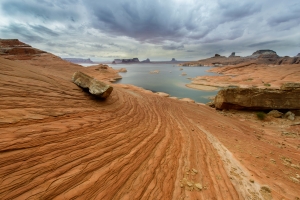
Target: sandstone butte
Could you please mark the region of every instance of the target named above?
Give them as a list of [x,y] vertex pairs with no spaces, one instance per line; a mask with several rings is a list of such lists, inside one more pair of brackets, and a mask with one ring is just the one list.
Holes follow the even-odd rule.
[[[0,58],[0,165],[0,199],[206,199],[299,199],[300,195],[299,117],[293,122],[282,119],[271,119],[259,122],[251,113],[220,112],[201,104],[181,101],[161,96],[131,85],[111,84],[115,89],[105,101],[100,101],[82,90],[70,80],[75,71],[81,71],[104,82],[120,77],[116,70],[109,67],[97,66],[86,68],[65,61],[49,53],[42,52],[26,53],[18,50],[13,54],[1,53]],[[1,41],[12,49],[15,44]],[[276,124],[280,124],[280,129]]]

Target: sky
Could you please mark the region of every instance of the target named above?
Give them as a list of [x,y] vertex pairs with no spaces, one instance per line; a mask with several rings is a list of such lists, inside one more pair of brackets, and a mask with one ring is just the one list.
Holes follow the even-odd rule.
[[233,52],[240,56],[247,56],[260,49],[270,49],[276,51],[279,56],[296,56],[300,51],[300,0],[264,0],[260,1],[246,0],[133,0],[0,0],[0,38],[5,39],[16,38],[32,46],[65,58],[90,58],[95,61],[110,61],[114,59],[131,58],[137,57],[141,60],[148,58],[153,61],[177,59],[182,61],[197,60],[210,57],[217,53],[221,55],[228,56]]

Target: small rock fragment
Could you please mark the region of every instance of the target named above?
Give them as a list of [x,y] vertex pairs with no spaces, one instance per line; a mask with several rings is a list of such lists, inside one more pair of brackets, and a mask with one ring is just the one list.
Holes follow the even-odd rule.
[[199,172],[197,170],[193,168],[192,171],[196,174]]
[[190,187],[192,187],[194,185],[190,182],[188,180],[186,184]]
[[196,183],[195,186],[197,189],[202,190],[203,187],[202,186],[200,183]]

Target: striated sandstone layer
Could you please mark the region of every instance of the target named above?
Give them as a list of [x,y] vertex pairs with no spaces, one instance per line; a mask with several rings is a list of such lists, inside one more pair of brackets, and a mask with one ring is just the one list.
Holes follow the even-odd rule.
[[[131,85],[113,84],[114,92],[104,101],[100,101],[81,91],[71,80],[72,74],[79,70],[101,80],[107,81],[120,76],[111,68],[104,69],[99,67],[85,68],[64,61],[50,54],[46,54],[29,60],[20,60],[16,57],[12,60],[0,58],[0,180],[0,199],[226,199],[294,199],[300,197],[299,186],[300,161],[299,156],[299,125],[277,119],[270,119],[272,123],[281,123],[280,129],[268,122],[259,122],[248,115],[238,115],[219,113],[208,107],[190,102],[185,102],[161,96]],[[296,122],[300,124],[297,117]]]
[[216,109],[238,109],[265,110],[279,109],[282,110],[300,110],[300,88],[295,87],[295,88],[287,90],[262,89],[256,88],[230,88],[224,89],[219,91],[215,98],[214,102]]

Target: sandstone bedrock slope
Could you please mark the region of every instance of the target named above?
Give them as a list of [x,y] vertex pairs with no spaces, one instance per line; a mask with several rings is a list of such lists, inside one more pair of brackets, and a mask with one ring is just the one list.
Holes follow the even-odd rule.
[[[119,76],[115,69],[98,66],[86,68],[66,62],[51,54],[40,53],[26,57],[21,55],[22,60],[18,60],[18,56],[4,55],[0,58],[0,199],[227,199],[294,199],[300,197],[299,184],[299,135],[282,135],[272,124],[264,123],[242,116],[226,116],[204,105],[184,102],[161,96],[131,85],[112,84],[115,89],[105,101],[100,101],[76,86],[70,78],[75,71],[81,71],[105,82]],[[290,126],[286,121],[281,127],[288,133],[300,133],[299,125]]]

